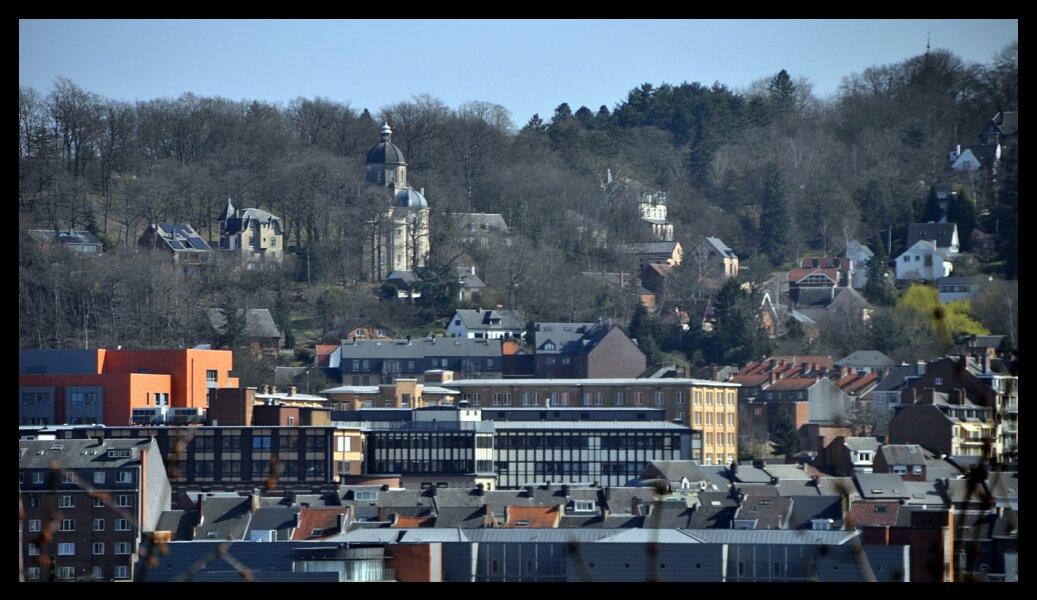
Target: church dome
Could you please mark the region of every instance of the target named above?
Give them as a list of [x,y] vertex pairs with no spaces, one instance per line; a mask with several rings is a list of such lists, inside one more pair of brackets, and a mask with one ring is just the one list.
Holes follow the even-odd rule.
[[398,190],[396,194],[396,206],[401,207],[417,209],[422,208],[428,208],[428,203],[421,193],[411,188],[404,188]]
[[391,142],[391,129],[387,124],[383,124],[381,131],[381,137],[382,141],[371,149],[367,156],[366,164],[406,164],[402,153],[398,147]]

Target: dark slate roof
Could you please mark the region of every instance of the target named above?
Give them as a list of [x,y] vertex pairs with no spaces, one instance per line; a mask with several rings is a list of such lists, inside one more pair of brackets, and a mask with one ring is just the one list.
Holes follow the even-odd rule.
[[888,356],[881,352],[876,350],[859,350],[835,362],[834,365],[840,367],[844,366],[857,367],[893,367],[898,364]]
[[606,491],[605,504],[611,514],[633,514],[632,509],[635,502],[642,507],[642,515],[647,511],[649,506],[659,498],[655,489],[650,487],[608,487]]
[[842,497],[834,495],[793,495],[788,497],[792,500],[792,512],[788,525],[789,529],[812,529],[811,519],[832,519],[834,528],[839,528],[843,517],[842,504]]
[[299,508],[288,506],[262,506],[254,512],[246,533],[246,540],[250,537],[252,531],[277,530],[277,540],[284,541],[291,538],[292,529],[294,529]]
[[[63,469],[85,469],[138,467],[141,463],[141,452],[147,451],[153,447],[158,454],[157,444],[153,445],[151,439],[95,439],[24,440],[19,442],[20,456],[19,469],[50,469],[52,461],[58,460]],[[110,450],[120,451],[129,450],[129,457],[113,456]]]
[[418,191],[408,187],[399,189],[396,192],[395,204],[399,207],[412,208],[420,209],[421,208],[428,208],[428,203],[424,196]]
[[757,519],[756,529],[787,529],[793,501],[788,497],[766,495],[766,496],[754,495],[751,490],[746,496],[742,505],[735,514],[734,518],[739,520],[746,519]]
[[926,460],[921,446],[914,444],[887,444],[880,447],[878,452],[884,456],[885,460],[888,465],[912,465],[926,466]]
[[405,340],[390,339],[382,340],[358,340],[354,342],[344,340],[341,345],[341,364],[346,365],[346,361],[354,359],[415,359],[429,357],[485,357],[498,358],[503,356],[499,340],[471,339],[436,337],[415,339],[409,343]]
[[992,277],[988,275],[979,275],[957,276],[951,276],[940,278],[936,281],[938,286],[953,285],[985,285],[992,282]]
[[[280,218],[266,211],[255,208],[246,208],[246,209],[235,211],[231,217],[227,219],[226,230],[227,234],[234,234],[249,228],[253,222],[260,224],[270,224],[278,234],[283,234],[284,231],[282,221]],[[228,210],[234,208],[229,205]]]
[[845,310],[850,310],[862,308],[867,308],[871,306],[863,296],[858,291],[851,287],[843,287],[838,290],[829,308],[830,311]]
[[[244,312],[245,322],[241,335],[246,338],[280,338],[281,334],[276,325],[269,310],[265,309],[238,309],[237,312],[239,320]],[[213,308],[206,310],[210,325],[220,336],[226,332],[226,318],[223,308]]]
[[398,147],[391,142],[391,130],[386,126],[382,126],[382,142],[378,143],[368,152],[366,162],[368,164],[406,164],[402,153]]
[[211,248],[193,229],[189,224],[159,224],[154,226],[156,235],[174,252],[212,252]]
[[702,471],[697,463],[691,460],[675,460],[671,461],[656,460],[649,463],[652,466],[666,477],[670,482],[677,482],[685,478],[690,482],[708,481],[708,477]]
[[623,515],[603,517],[600,515],[565,515],[560,518],[558,529],[592,528],[608,529],[631,528],[639,528],[646,525],[646,517],[642,516],[637,516]]
[[485,508],[481,505],[477,506],[448,506],[438,507],[436,513],[436,526],[442,528],[479,528],[483,527],[486,516]]
[[[597,323],[535,323],[534,341],[536,352],[540,354],[560,354],[570,347],[574,348],[580,345],[580,341],[589,330],[595,327]],[[550,340],[556,348],[548,351],[542,347]]]
[[903,480],[900,476],[892,473],[859,473],[854,476],[859,491],[862,497],[868,499],[905,499],[910,497]]
[[623,243],[617,244],[616,247],[619,252],[627,254],[672,254],[677,246],[678,242],[674,241],[657,241],[655,242],[645,242]]
[[[145,570],[142,565],[137,567],[138,575],[146,582],[166,582],[183,578],[187,581],[245,581],[243,575],[229,562],[220,556],[218,550],[223,542],[198,540],[191,542],[180,542],[167,544],[163,547],[166,551],[153,553],[159,564]],[[292,550],[302,548],[328,548],[328,543],[312,542],[292,542],[270,543],[234,542],[227,545],[226,554],[249,570],[251,580],[256,582],[275,581],[338,581],[338,573],[292,573]],[[199,570],[192,575],[192,567]]]
[[693,511],[684,501],[660,501],[651,503],[650,514],[644,518],[642,527],[650,529],[663,529],[688,528]]
[[909,376],[915,376],[919,373],[917,367],[912,365],[900,366],[891,368],[889,374],[884,376],[876,387],[871,390],[874,392],[895,391],[901,389],[905,384],[905,378]]
[[718,238],[706,236],[704,241],[721,255],[728,258],[737,258],[733,250]]
[[[195,540],[237,540],[244,539],[252,514],[250,497],[207,497],[202,497],[201,514],[201,521],[197,527],[195,534]],[[215,532],[215,537],[209,537],[210,532]]]
[[698,506],[694,509],[688,524],[689,529],[727,529],[731,527],[731,522],[738,507],[738,502],[728,492],[703,492],[698,495]]
[[834,299],[829,287],[816,288],[810,287],[804,287],[797,290],[796,301],[796,307],[807,307],[811,306],[820,307],[825,307],[832,303]]
[[906,242],[906,248],[911,248],[917,241],[930,241],[935,240],[937,247],[945,248],[951,245],[953,235],[956,230],[956,223],[950,222],[945,223],[913,223],[909,224],[908,232]]
[[411,290],[415,285],[421,281],[420,277],[413,271],[409,270],[395,270],[388,274],[382,285],[392,282],[399,289],[406,291]]
[[[484,310],[470,309],[457,309],[452,322],[459,318],[466,329],[478,331],[491,331],[520,330],[525,328],[524,316],[519,311],[511,310],[502,310],[488,309]],[[500,319],[499,324],[491,324],[492,319]]]
[[501,214],[491,213],[454,213],[451,216],[455,221],[462,235],[466,233],[470,234],[484,232],[500,232],[504,233],[508,232],[509,228],[506,222]]
[[975,484],[966,479],[948,480],[947,485],[947,493],[950,501],[957,503],[967,502],[974,503],[982,503],[988,500],[1005,499],[1019,499],[1019,479],[1018,472],[991,472],[985,481]]
[[487,287],[486,285],[477,274],[473,273],[468,269],[464,267],[456,267],[456,269],[462,289],[482,289]]
[[154,529],[156,531],[169,531],[171,535],[170,541],[188,541],[192,539],[193,535],[193,528],[197,521],[198,515],[197,511],[191,510],[168,510],[161,513],[159,520]]

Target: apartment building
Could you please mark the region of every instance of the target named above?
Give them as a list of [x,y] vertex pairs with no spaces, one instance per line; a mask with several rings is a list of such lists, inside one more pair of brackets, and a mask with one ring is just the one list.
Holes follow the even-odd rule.
[[423,384],[425,371],[441,369],[450,370],[469,378],[502,376],[503,356],[500,340],[428,337],[414,340],[363,340],[343,341],[337,358],[338,364],[329,364],[331,368],[339,367],[342,383],[349,385],[370,385],[391,384],[400,378],[414,379]]
[[19,423],[25,425],[68,424],[103,424],[117,426],[131,424],[134,408],[172,407],[177,408],[203,408],[207,406],[207,391],[213,388],[238,387],[238,379],[229,375],[234,365],[232,351],[191,349],[175,350],[127,350],[91,349],[87,350],[21,350],[19,354]]
[[110,440],[98,439],[27,440],[19,442],[19,493],[24,515],[20,522],[25,581],[99,581],[132,579],[138,560],[137,550],[143,533],[153,531],[162,512],[170,509],[172,492],[158,445],[154,439]]

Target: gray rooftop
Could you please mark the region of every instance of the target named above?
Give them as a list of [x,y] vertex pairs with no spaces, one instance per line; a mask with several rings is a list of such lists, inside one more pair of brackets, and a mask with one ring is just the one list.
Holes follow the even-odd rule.
[[691,428],[687,426],[663,421],[617,421],[609,422],[587,421],[502,421],[493,423],[497,431],[513,429],[532,430],[554,430],[558,429],[573,430],[621,430],[625,429],[644,430],[668,430],[676,432],[690,432]]
[[344,341],[341,344],[341,359],[344,366],[349,359],[415,359],[429,357],[486,357],[497,358],[503,356],[499,340],[452,338],[438,337],[414,339],[410,341],[397,339]]
[[461,320],[462,324],[467,330],[482,331],[500,331],[521,330],[525,328],[524,316],[520,312],[513,310],[505,310],[457,309],[455,314],[451,321]]
[[879,351],[873,350],[861,350],[853,353],[835,362],[834,365],[838,367],[848,366],[851,367],[870,367],[874,368],[879,367],[893,367],[897,365],[895,361],[885,354]]
[[854,476],[861,496],[866,499],[906,499],[910,497],[904,482],[900,476],[892,473],[859,473]]
[[[237,309],[237,315],[240,320],[244,312],[244,326],[240,334],[246,338],[281,338],[281,333],[277,327],[271,314],[268,309]],[[214,308],[206,310],[210,326],[220,335],[225,335],[227,323],[223,308]]]
[[909,224],[906,242],[906,248],[911,248],[917,241],[930,241],[935,240],[937,247],[945,248],[951,245],[953,235],[956,231],[956,224],[952,222],[944,223],[913,223]]
[[[141,466],[141,453],[154,449],[158,457],[158,445],[150,439],[68,439],[19,441],[20,454],[19,469],[52,469],[52,461],[57,461],[63,469],[109,469]],[[129,457],[124,457],[111,454],[111,450],[129,450]]]
[[740,387],[741,384],[700,379],[682,378],[598,378],[576,379],[533,379],[521,378],[519,379],[466,379],[450,381],[448,385],[459,389],[471,386],[496,386],[509,387],[556,385],[557,386],[575,386],[579,387],[623,385],[669,386],[674,385],[722,387]]
[[620,253],[637,254],[669,254],[673,253],[678,243],[675,241],[657,241],[655,242],[645,242],[623,243],[617,244],[616,248]]
[[880,447],[878,452],[884,456],[887,465],[913,465],[926,466],[926,459],[921,446],[914,444],[887,444]]
[[729,258],[737,258],[733,250],[718,238],[706,236],[704,241],[722,256]]

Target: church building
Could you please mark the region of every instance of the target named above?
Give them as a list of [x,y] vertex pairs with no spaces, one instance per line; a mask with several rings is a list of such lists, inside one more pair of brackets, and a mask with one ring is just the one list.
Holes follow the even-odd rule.
[[381,142],[372,148],[367,155],[365,176],[367,184],[383,191],[384,204],[374,219],[367,222],[362,258],[364,271],[369,281],[381,281],[394,271],[412,271],[416,268],[425,266],[429,251],[429,206],[423,194],[407,185],[406,163],[400,149],[391,142],[392,131],[387,123],[381,127]]

